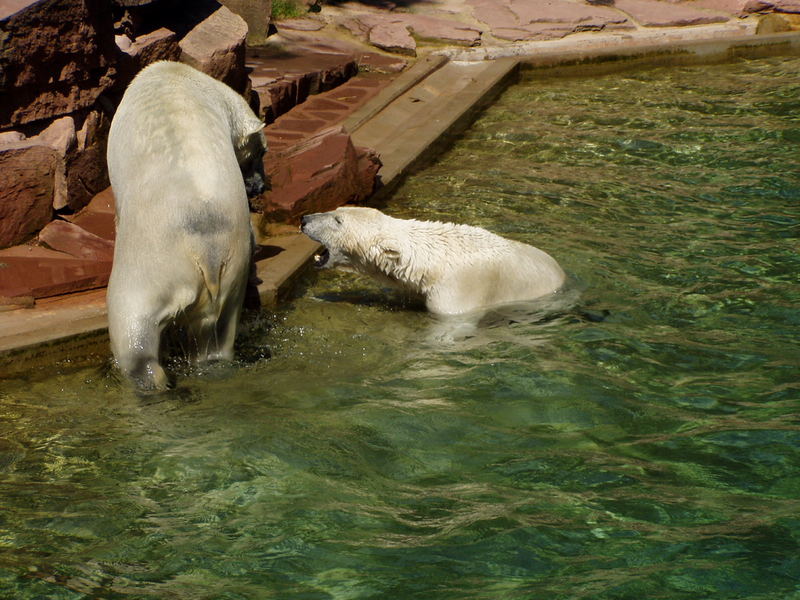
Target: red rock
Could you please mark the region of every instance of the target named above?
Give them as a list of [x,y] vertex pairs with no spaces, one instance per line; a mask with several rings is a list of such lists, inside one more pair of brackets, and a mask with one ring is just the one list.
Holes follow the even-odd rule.
[[37,298],[41,298],[102,287],[107,284],[111,266],[111,262],[76,259],[64,253],[37,246],[17,246],[0,251],[0,274],[0,296],[11,298],[27,296]]
[[355,35],[384,50],[403,54],[416,55],[416,43],[410,33],[421,39],[435,40],[453,44],[474,45],[480,42],[481,31],[469,25],[448,19],[412,13],[394,13],[388,14],[365,13],[357,15],[341,23]]
[[160,28],[131,40],[126,36],[116,36],[116,43],[120,51],[118,87],[124,88],[141,69],[155,61],[162,60],[177,61],[180,57],[181,53],[176,34],[168,29]]
[[91,233],[104,239],[113,241],[115,238],[115,210],[113,193],[111,187],[108,187],[92,198],[88,205],[76,214],[72,215],[65,215],[64,218]]
[[3,100],[0,104],[0,127],[5,128],[71,113],[91,105],[113,82],[116,49],[113,39],[113,22],[109,3],[102,0],[9,0],[0,7],[0,27],[4,41],[0,59],[0,70],[3,74]]
[[473,13],[476,19],[488,25],[494,33],[495,28],[512,29],[520,27],[522,24],[516,14],[512,12],[507,3],[500,2],[499,0],[468,0],[468,4],[472,7]]
[[692,5],[699,8],[707,9],[724,12],[738,16],[743,16],[750,13],[763,11],[770,8],[769,3],[763,0],[693,0]]
[[[800,0],[769,0],[768,3],[772,5],[772,9],[777,12],[790,13],[800,13]],[[763,0],[751,0],[751,3],[757,3]]]
[[375,183],[375,175],[380,165],[379,158],[369,150],[357,149],[353,146],[349,136],[339,127],[329,129],[298,147],[294,148],[284,156],[267,158],[265,166],[272,180],[272,190],[264,195],[260,228],[265,231],[271,223],[277,222],[297,224],[301,216],[310,212],[327,211],[348,202],[362,201],[372,193]]
[[521,23],[525,24],[542,23],[558,23],[569,24],[578,27],[601,29],[609,26],[632,25],[623,13],[612,8],[601,6],[583,5],[565,0],[545,0],[533,4],[522,0],[510,0],[510,8],[518,17]]
[[495,37],[512,41],[533,41],[555,39],[559,39],[575,31],[575,27],[567,27],[550,24],[532,24],[517,28],[498,28],[492,30]]
[[[16,296],[14,297],[0,296],[0,312],[2,312],[26,308],[33,308],[35,305],[35,300],[33,296]],[[2,266],[0,266],[0,275],[2,272]]]
[[246,40],[248,44],[252,46],[264,44],[269,34],[270,17],[272,6],[272,0],[220,0],[228,9],[239,16],[246,22],[248,29]]
[[706,11],[681,4],[678,5],[654,0],[615,0],[615,7],[626,12],[637,22],[641,25],[651,27],[666,27],[708,24],[728,21],[730,17],[711,11]]
[[238,91],[243,91],[246,86],[247,80],[245,69],[245,41],[247,34],[247,25],[243,19],[225,7],[221,6],[189,31],[179,42],[181,53],[180,60],[217,79],[223,81]]
[[297,31],[318,31],[324,28],[326,24],[324,21],[306,18],[297,18],[295,19],[285,19],[274,23],[279,32],[285,29]]
[[248,56],[247,67],[251,70],[250,79],[259,104],[257,114],[269,124],[308,98],[310,94],[315,94],[339,86],[358,73],[358,65],[353,54],[329,54],[318,52],[289,57],[274,56],[267,52],[255,51]]
[[72,116],[65,116],[54,121],[43,131],[35,138],[54,149],[61,157],[66,156],[68,152],[74,148],[77,142],[77,139],[74,120]]
[[480,44],[481,30],[474,27],[457,21],[418,14],[407,14],[402,14],[403,20],[415,36],[420,39],[433,40],[454,44],[472,46]]
[[11,131],[0,132],[0,145],[4,145],[11,144],[24,141],[26,137],[22,132],[16,131],[11,130]]
[[97,193],[109,185],[105,158],[106,140],[110,121],[101,111],[90,111],[82,120],[81,128],[76,132],[73,116],[63,117],[55,121],[39,135],[28,139],[27,142],[50,146],[56,152],[57,162],[54,178],[53,207],[57,210],[67,207],[73,210],[79,210]]
[[98,261],[105,261],[109,262],[113,260],[113,242],[93,234],[73,223],[64,220],[56,219],[43,228],[38,235],[39,242],[54,250],[63,252],[75,258]]
[[400,54],[412,56],[416,56],[416,42],[409,32],[405,24],[388,22],[386,23],[379,23],[370,28],[367,39],[369,43],[383,50]]
[[106,143],[111,120],[101,111],[91,111],[86,117],[76,135],[78,144],[75,151],[68,156],[66,168],[68,197],[68,207],[75,212],[83,207],[98,193],[109,186],[109,182],[106,161]]
[[9,246],[23,242],[50,221],[52,214],[53,188],[58,158],[56,152],[48,146],[27,140],[0,147],[0,172],[3,176],[0,180],[0,249]]
[[56,153],[57,161],[54,179],[53,202],[53,207],[57,210],[62,208],[68,204],[67,168],[67,155],[75,149],[77,142],[74,120],[70,115],[56,120],[39,135],[30,140],[37,141],[52,148]]
[[407,60],[397,57],[391,56],[387,56],[377,53],[370,52],[364,53],[357,57],[358,63],[361,69],[367,71],[383,73],[398,73],[404,70],[408,64]]

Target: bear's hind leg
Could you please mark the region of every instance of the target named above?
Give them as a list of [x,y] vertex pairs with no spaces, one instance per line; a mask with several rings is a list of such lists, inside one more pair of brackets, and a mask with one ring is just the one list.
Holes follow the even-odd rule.
[[135,386],[138,392],[154,392],[167,390],[169,386],[169,381],[166,373],[159,362],[159,355],[161,328],[153,324],[146,318],[127,319],[123,327],[115,327],[116,323],[110,323],[110,333],[112,350],[118,366],[123,373]]
[[234,359],[234,343],[241,311],[241,306],[231,307],[230,303],[218,318],[213,334],[213,340],[210,339],[207,356],[208,360],[222,360],[229,361]]

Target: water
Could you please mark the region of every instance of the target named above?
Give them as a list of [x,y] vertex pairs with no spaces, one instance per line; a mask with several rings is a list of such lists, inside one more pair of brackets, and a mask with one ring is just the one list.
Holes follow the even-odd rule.
[[179,391],[143,402],[101,366],[4,382],[0,394],[0,598],[337,599],[800,599],[800,261],[797,241],[800,222],[800,58],[775,58],[723,66],[646,70],[587,80],[528,81],[509,90],[438,163],[406,182],[388,207],[391,214],[471,222],[538,246],[557,257],[583,290],[576,305],[543,319],[486,322],[472,338],[445,344],[429,336],[437,321],[365,279],[329,272],[311,275],[296,299],[278,314],[250,322],[240,345],[241,365],[181,375]]

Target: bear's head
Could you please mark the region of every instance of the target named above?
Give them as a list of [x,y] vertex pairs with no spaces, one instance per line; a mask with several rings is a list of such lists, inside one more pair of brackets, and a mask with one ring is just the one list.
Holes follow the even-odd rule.
[[364,207],[340,207],[333,211],[307,215],[301,218],[301,231],[325,247],[323,251],[315,257],[315,267],[326,268],[336,267],[363,272],[374,275],[378,273],[391,276],[401,256],[401,248],[397,240],[396,224],[402,221],[387,216],[375,209]]
[[264,124],[254,117],[248,124],[245,135],[241,137],[236,146],[236,157],[242,173],[248,198],[252,199],[269,189],[268,179],[264,171],[264,156],[267,150],[267,143],[263,131]]

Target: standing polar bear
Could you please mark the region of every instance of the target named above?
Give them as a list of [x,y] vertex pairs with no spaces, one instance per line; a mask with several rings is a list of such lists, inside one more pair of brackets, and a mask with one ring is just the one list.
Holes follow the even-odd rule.
[[566,280],[564,271],[550,255],[530,245],[506,239],[478,227],[448,223],[391,218],[375,209],[363,207],[342,207],[330,212],[307,215],[302,220],[301,231],[327,248],[317,259],[318,267],[341,267],[363,273],[422,297],[429,312],[442,315],[457,315],[470,313],[493,306],[535,299],[559,290]]
[[197,360],[230,359],[249,272],[252,243],[247,197],[264,191],[263,155],[267,149],[261,123],[244,100],[228,86],[188,66],[173,62],[157,62],[142,70],[129,85],[113,119],[108,140],[107,163],[116,202],[117,230],[113,264],[107,294],[111,350],[120,369],[141,390],[164,390],[169,382],[159,361],[162,333],[167,327],[178,329],[189,353]]

